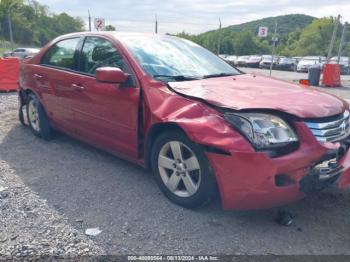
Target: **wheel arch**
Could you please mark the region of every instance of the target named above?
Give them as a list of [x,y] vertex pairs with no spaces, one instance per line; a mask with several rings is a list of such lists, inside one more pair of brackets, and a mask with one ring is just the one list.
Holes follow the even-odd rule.
[[151,153],[154,142],[158,136],[165,132],[172,131],[179,131],[183,133],[194,143],[202,147],[202,150],[206,152],[214,153],[224,155],[230,155],[230,153],[218,148],[214,146],[205,145],[197,142],[181,125],[175,122],[168,122],[164,123],[158,123],[153,125],[150,129],[147,135],[144,149],[145,163],[145,167],[150,170],[151,164]]
[[171,122],[167,122],[165,123],[158,123],[153,125],[150,129],[147,135],[144,149],[145,163],[146,168],[149,169],[151,168],[151,153],[154,142],[159,135],[165,132],[172,131],[178,131],[182,132],[187,135],[187,134],[177,123]]
[[40,96],[32,89],[29,88],[25,89],[21,88],[20,90],[19,88],[19,98],[21,105],[22,106],[26,105],[27,99],[30,94],[34,94],[40,101]]

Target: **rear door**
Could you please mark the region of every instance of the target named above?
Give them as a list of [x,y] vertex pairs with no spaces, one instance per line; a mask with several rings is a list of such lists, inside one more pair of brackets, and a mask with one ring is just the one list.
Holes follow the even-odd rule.
[[76,87],[72,84],[76,82],[80,78],[80,74],[77,70],[78,67],[79,45],[83,39],[79,37],[75,37],[62,40],[53,45],[45,54],[42,59],[40,65],[36,69],[35,77],[39,87],[41,87],[43,100],[44,105],[49,117],[59,129],[61,129],[70,133],[75,132],[75,126],[72,105],[74,100],[75,90]]
[[[91,143],[95,144],[99,146],[132,159],[137,158],[137,138],[139,95],[139,88],[136,83],[134,74],[126,59],[118,49],[116,45],[109,40],[101,37],[86,37],[82,49],[80,57],[80,66],[81,78],[74,83],[78,88],[71,97],[73,101],[71,102],[74,113],[75,122],[79,136]],[[118,84],[100,83],[96,81],[95,77],[96,69],[100,67],[117,67],[130,74],[128,81],[120,85]]]

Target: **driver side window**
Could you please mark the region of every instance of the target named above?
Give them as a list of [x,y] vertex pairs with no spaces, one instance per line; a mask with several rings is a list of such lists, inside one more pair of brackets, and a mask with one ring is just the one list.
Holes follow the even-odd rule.
[[94,37],[87,37],[85,41],[83,46],[82,53],[80,68],[81,71],[88,74],[95,75],[97,68],[102,67],[117,67],[124,71],[128,73],[129,71],[126,64],[124,62],[122,57],[110,42],[102,38]]

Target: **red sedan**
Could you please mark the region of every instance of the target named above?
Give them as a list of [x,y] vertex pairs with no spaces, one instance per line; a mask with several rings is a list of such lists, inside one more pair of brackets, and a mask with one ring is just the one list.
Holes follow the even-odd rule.
[[152,170],[160,189],[171,201],[186,207],[198,207],[208,202],[218,190],[225,209],[261,209],[285,204],[332,185],[342,189],[350,186],[350,142],[349,105],[337,97],[293,84],[269,78],[242,73],[205,49],[189,41],[170,36],[107,32],[103,33],[76,33],[63,36],[52,41],[34,57],[22,63],[20,75],[20,118],[23,122],[23,108],[26,108],[29,126],[35,136],[52,139],[55,129]]

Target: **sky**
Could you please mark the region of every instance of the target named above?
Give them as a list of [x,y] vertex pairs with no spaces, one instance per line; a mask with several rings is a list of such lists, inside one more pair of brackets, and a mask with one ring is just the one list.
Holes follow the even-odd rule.
[[145,0],[102,0],[98,1],[94,0],[39,0],[40,3],[48,6],[51,12],[57,13],[64,12],[72,16],[80,16],[87,24],[88,18],[88,9],[93,18],[101,17],[105,19],[106,23],[115,26],[118,31],[149,32],[154,32],[154,26],[155,16],[157,16],[159,33],[178,33],[183,31],[193,34],[204,32],[218,28],[220,19],[223,27],[250,21],[266,17],[297,13],[310,15],[315,17],[336,16],[339,14],[342,16],[342,23],[346,21],[350,22],[350,0],[257,0],[253,1],[249,0]]

